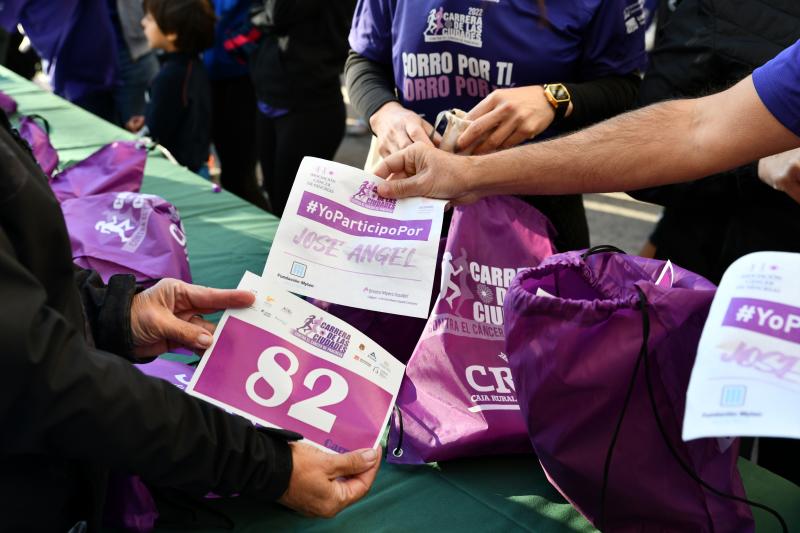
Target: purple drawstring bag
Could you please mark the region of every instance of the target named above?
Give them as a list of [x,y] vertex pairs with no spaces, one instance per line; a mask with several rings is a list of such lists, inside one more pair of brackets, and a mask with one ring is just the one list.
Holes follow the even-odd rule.
[[[19,128],[20,136],[28,143],[38,164],[48,177],[52,177],[53,173],[57,167],[59,162],[58,154],[52,145],[49,138],[49,124],[42,117],[34,116],[24,116],[20,121]],[[40,126],[34,119],[39,118],[44,122],[44,127]]]
[[136,141],[117,141],[104,146],[82,161],[75,164],[58,173],[51,181],[51,186],[59,202],[70,199],[112,192],[138,192],[141,188],[148,151]]
[[513,197],[499,196],[486,198],[472,205],[455,209],[441,266],[441,286],[432,314],[407,366],[406,374],[397,398],[397,408],[389,437],[389,461],[397,463],[416,464],[477,455],[531,452],[523,418],[520,414],[504,348],[502,305],[507,288],[519,269],[535,265],[553,253],[552,238],[554,233],[548,220],[534,208]]
[[700,485],[704,482],[727,495],[744,498],[744,489],[737,470],[738,440],[706,439],[682,442],[681,431],[686,391],[700,336],[715,292],[715,286],[696,274],[674,266],[668,283],[659,274],[669,263],[616,253],[602,253],[613,249],[602,246],[584,253],[573,252],[552,256],[537,267],[521,272],[511,286],[504,307],[507,351],[522,413],[535,451],[551,483],[588,519],[603,531],[681,531],[728,532],[753,531],[752,517],[748,505],[715,495]]
[[186,237],[177,209],[170,203],[157,196],[145,194],[124,192],[110,193],[67,200],[61,204],[71,242],[73,261],[79,266],[97,271],[106,283],[113,274],[126,273],[135,274],[137,282],[147,283],[170,276],[191,283],[191,277],[186,249]]
[[16,113],[17,109],[17,103],[14,98],[1,91],[0,92],[0,109],[9,115]]
[[196,368],[185,363],[170,360],[162,358],[158,358],[151,362],[146,364],[136,365],[136,368],[148,376],[159,378],[168,382],[183,390],[187,387]]

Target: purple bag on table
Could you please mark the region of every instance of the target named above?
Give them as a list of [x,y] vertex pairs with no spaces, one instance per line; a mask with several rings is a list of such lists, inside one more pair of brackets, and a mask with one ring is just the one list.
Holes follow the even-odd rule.
[[117,141],[104,146],[82,161],[75,164],[58,173],[51,181],[51,186],[59,202],[70,199],[112,192],[138,192],[141,188],[148,151],[136,141]]
[[186,237],[177,209],[170,203],[157,196],[145,194],[124,192],[110,193],[67,200],[61,204],[71,242],[73,261],[81,267],[96,270],[106,282],[113,274],[124,273],[134,274],[138,282],[149,282],[170,276],[191,283],[191,278],[186,249]]
[[135,365],[137,369],[149,376],[159,378],[169,382],[184,391],[187,387],[196,368],[185,363],[170,360],[162,358],[158,358],[151,362],[146,364]]
[[9,115],[16,113],[17,109],[17,102],[12,97],[1,91],[0,92],[0,109]]
[[517,402],[504,348],[502,304],[508,287],[518,270],[534,265],[553,253],[552,239],[553,231],[549,221],[534,208],[513,197],[498,196],[486,198],[472,205],[455,209],[444,254],[439,295],[421,338],[408,364],[397,400],[397,409],[389,437],[389,461],[398,463],[415,464],[478,455],[531,452],[531,448]]
[[[20,135],[30,146],[36,161],[47,176],[51,177],[58,165],[59,161],[58,154],[50,142],[49,135],[49,126],[46,120],[40,117],[34,116],[26,116],[21,119],[19,126],[19,131]],[[44,124],[44,128],[35,121],[36,118],[41,118]]]
[[743,498],[745,494],[737,469],[738,441],[709,439],[682,442],[681,431],[686,391],[699,340],[716,287],[696,274],[674,266],[669,281],[658,275],[669,263],[616,253],[599,253],[613,250],[606,246],[583,253],[571,252],[550,257],[538,267],[522,272],[514,281],[504,302],[507,351],[520,403],[534,449],[550,481],[588,519],[604,531],[752,531],[754,526],[748,505],[717,496],[702,487],[689,471],[717,490]]

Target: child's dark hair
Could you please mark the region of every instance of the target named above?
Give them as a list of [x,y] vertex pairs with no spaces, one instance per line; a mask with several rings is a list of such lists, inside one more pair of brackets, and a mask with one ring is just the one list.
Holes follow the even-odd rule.
[[175,47],[180,51],[190,53],[199,53],[214,45],[214,34],[216,19],[214,8],[210,0],[143,0],[143,6],[145,13],[151,14],[163,34],[176,34]]

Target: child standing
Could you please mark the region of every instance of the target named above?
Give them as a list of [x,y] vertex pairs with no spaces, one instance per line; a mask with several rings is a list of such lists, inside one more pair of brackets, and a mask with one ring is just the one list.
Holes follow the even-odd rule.
[[144,0],[145,16],[142,23],[150,48],[163,50],[161,69],[152,84],[146,115],[132,118],[128,123],[128,129],[135,131],[146,125],[152,138],[170,151],[178,162],[195,172],[200,170],[208,159],[211,125],[211,99],[209,81],[200,53],[211,46],[214,40],[215,12],[209,0]]

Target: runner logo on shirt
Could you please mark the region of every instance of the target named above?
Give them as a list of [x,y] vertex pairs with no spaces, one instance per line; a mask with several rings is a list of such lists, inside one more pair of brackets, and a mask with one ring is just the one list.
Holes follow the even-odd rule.
[[436,9],[430,9],[427,18],[427,26],[423,34],[425,42],[454,42],[475,47],[482,47],[482,18],[483,10],[479,8],[469,8],[466,14],[454,12],[444,11],[443,6]]
[[637,0],[637,1],[626,7],[623,12],[626,30],[628,34],[634,33],[636,31],[640,28],[644,28],[648,18],[649,12],[644,5],[644,0]]

